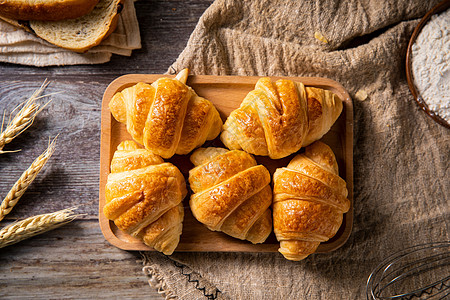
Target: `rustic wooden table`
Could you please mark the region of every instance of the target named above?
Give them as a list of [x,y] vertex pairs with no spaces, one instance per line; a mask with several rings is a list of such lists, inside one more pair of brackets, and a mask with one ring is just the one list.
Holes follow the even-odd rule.
[[49,139],[59,135],[55,152],[46,165],[9,215],[0,224],[1,228],[15,220],[43,213],[47,213],[77,205],[77,212],[85,215],[73,222],[57,229],[0,250],[0,298],[17,299],[37,298],[50,299],[72,298],[81,299],[113,298],[118,299],[161,299],[160,295],[149,286],[142,270],[141,258],[139,252],[127,252],[110,245],[103,236],[98,225],[98,201],[101,99],[104,91],[109,83],[118,76],[133,73],[146,73],[157,74],[164,73],[182,51],[200,16],[213,0],[190,0],[148,1],[142,0],[135,3],[142,39],[142,49],[133,51],[132,57],[113,56],[111,62],[100,65],[91,65],[39,68],[0,63],[0,112],[9,113],[15,106],[29,97],[42,83],[45,78],[52,81],[45,93],[64,92],[52,97],[53,101],[40,113],[32,126],[3,149],[22,151],[0,155],[0,198],[3,199],[19,177],[46,148]]

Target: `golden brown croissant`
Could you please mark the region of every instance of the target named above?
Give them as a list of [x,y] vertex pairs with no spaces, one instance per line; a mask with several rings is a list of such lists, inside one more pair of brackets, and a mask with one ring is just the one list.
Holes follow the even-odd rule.
[[126,124],[127,130],[135,141],[145,146],[145,148],[165,158],[169,158],[176,154],[186,154],[200,146],[207,140],[212,140],[220,133],[223,123],[217,110],[211,102],[197,95],[194,90],[185,84],[188,76],[188,70],[184,69],[174,79],[168,78],[161,78],[151,84],[140,82],[135,85],[115,94],[109,104],[110,111],[116,120]]
[[272,202],[272,192],[270,186],[270,175],[267,169],[261,165],[257,165],[255,160],[250,154],[237,150],[231,151],[221,148],[199,148],[192,154],[191,161],[197,166],[189,172],[189,181],[193,194],[190,199],[190,207],[195,218],[213,231],[220,231],[239,239],[245,239],[255,244],[264,242],[272,230],[272,219],[269,207]]
[[274,82],[265,77],[258,80],[253,91],[246,96],[239,108],[233,111],[225,122],[221,136],[222,142],[230,149],[241,149],[249,153],[257,155],[269,156],[273,159],[285,157],[319,139],[328,131],[339,116],[343,107],[341,99],[331,92],[320,88],[306,87],[301,83],[283,79]]
[[344,213],[350,209],[350,201],[346,198],[348,193],[345,182],[338,174],[338,168],[335,156],[330,147],[318,141],[305,148],[305,153],[295,156],[286,168],[278,168],[274,174],[274,202],[273,207],[274,229],[277,238],[280,242],[280,251],[288,260],[300,260],[315,252],[320,243],[326,241],[335,235],[342,223]]
[[145,149],[140,149],[134,141],[125,141],[119,145],[111,162],[111,172],[108,176],[105,192],[106,203],[103,209],[104,215],[115,223],[119,229],[131,235],[142,239],[145,244],[167,255],[172,254],[178,244],[182,230],[182,223],[184,215],[182,200],[187,194],[185,180],[179,169],[169,163],[165,163],[160,157]]

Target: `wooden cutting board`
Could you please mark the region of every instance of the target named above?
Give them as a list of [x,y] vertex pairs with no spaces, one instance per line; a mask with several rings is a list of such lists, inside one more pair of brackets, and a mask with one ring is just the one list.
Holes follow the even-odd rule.
[[[131,138],[126,129],[125,125],[118,122],[112,117],[108,105],[113,95],[118,92],[139,82],[151,83],[162,77],[173,77],[169,75],[155,74],[130,74],[119,77],[110,84],[105,91],[102,102],[101,125],[101,142],[99,204],[99,220],[101,229],[105,237],[112,245],[125,250],[154,250],[138,240],[120,231],[113,222],[106,219],[102,212],[105,201],[105,186],[110,169],[110,163],[117,146],[120,142]],[[331,90],[343,100],[344,108],[342,113],[331,129],[321,140],[326,143],[334,150],[339,166],[340,176],[346,180],[349,193],[348,197],[352,204],[349,212],[344,215],[344,219],[340,229],[333,238],[319,246],[316,252],[321,253],[332,251],[342,246],[346,241],[351,233],[353,220],[353,104],[348,92],[338,83],[330,79],[313,77],[289,77],[288,79],[301,82],[308,86],[318,87]],[[223,233],[211,231],[195,219],[189,209],[189,195],[184,199],[185,217],[181,239],[176,251],[203,252],[275,252],[280,248],[273,231],[265,243],[254,245],[247,241],[242,241],[231,237]],[[254,89],[254,85],[260,77],[195,75],[189,76],[187,84],[193,88],[199,95],[209,100],[215,105],[224,121],[231,112],[238,107],[248,92]],[[286,166],[295,154],[275,161],[267,157],[255,157],[259,164],[264,164],[272,175],[276,168]],[[178,167],[187,180],[189,171],[193,166],[189,159],[189,155],[176,155],[168,160]],[[204,147],[212,146],[223,147],[222,141],[218,138],[206,143]],[[270,77],[274,80],[282,77]]]

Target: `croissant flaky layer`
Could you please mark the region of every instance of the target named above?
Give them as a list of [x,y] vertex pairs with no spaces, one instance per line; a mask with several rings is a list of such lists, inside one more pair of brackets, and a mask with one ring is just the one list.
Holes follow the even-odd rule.
[[236,238],[249,240],[253,243],[261,243],[266,240],[272,229],[272,219],[269,207],[272,203],[272,191],[270,187],[270,175],[267,169],[261,165],[257,165],[253,157],[247,153],[237,150],[231,151],[221,148],[199,148],[192,154],[191,161],[197,166],[189,172],[189,183],[194,193],[190,199],[190,207],[195,218],[212,230],[221,231]]
[[110,111],[116,120],[126,124],[127,130],[135,141],[145,146],[145,148],[165,158],[169,158],[176,154],[187,154],[197,147],[201,146],[206,140],[212,140],[219,135],[223,123],[217,110],[211,102],[197,95],[193,89],[186,85],[188,70],[186,69],[179,73],[176,78],[161,78],[150,84],[140,82],[135,85],[115,94],[109,104]]
[[111,162],[111,172],[108,177],[105,192],[106,203],[103,209],[104,215],[115,223],[119,229],[133,236],[140,238],[149,246],[168,255],[172,254],[178,244],[182,230],[182,224],[184,213],[182,202],[187,193],[184,177],[174,165],[164,162],[160,157],[145,149],[141,149],[134,141],[125,141],[119,145]]
[[333,151],[325,144],[318,141],[305,148],[305,153],[295,156],[287,167],[277,169],[274,174],[274,198],[273,211],[274,231],[280,243],[280,251],[288,260],[300,260],[315,252],[320,243],[328,240],[335,235],[342,223],[344,213],[350,209],[350,202],[347,198],[348,193],[345,181],[339,176],[337,163]]
[[232,112],[224,124],[221,139],[227,148],[241,150],[257,155],[269,156],[274,159],[285,157],[293,153],[319,139],[328,132],[341,113],[343,106],[341,99],[331,91],[312,87],[306,87],[301,83],[283,79],[273,82],[269,78],[265,77],[258,80],[253,91],[246,96],[239,108]]

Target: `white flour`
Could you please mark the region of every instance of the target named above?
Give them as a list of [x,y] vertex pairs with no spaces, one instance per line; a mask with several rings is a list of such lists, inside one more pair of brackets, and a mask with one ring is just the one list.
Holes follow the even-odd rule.
[[431,110],[450,123],[450,71],[449,67],[450,55],[450,9],[437,15],[434,15],[428,23],[424,26],[412,47],[412,68],[414,76],[414,83],[420,95]]

